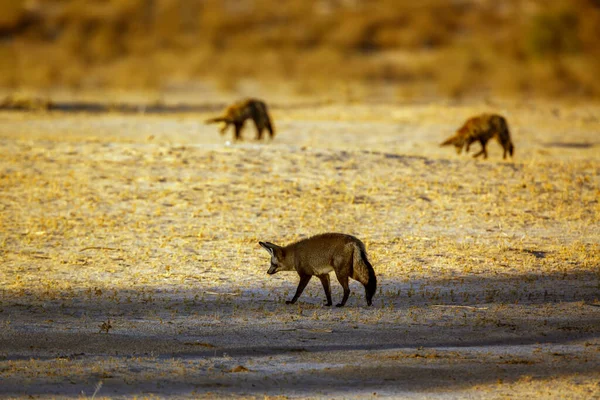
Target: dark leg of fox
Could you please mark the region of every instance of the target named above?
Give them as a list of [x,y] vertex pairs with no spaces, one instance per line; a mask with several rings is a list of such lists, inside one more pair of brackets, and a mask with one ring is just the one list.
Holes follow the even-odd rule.
[[486,148],[487,141],[481,139],[478,141],[480,141],[482,148],[482,150],[474,155],[473,157],[476,158],[481,155],[483,154],[485,160],[488,156]]
[[235,122],[234,126],[235,128],[235,140],[237,140],[241,139],[241,132],[243,127],[243,123]]
[[292,300],[288,301],[286,301],[286,304],[294,304],[300,296],[311,278],[311,275],[300,275],[300,281],[295,294]]
[[513,147],[511,143],[502,143],[504,151],[503,154],[503,159],[506,159],[507,153],[510,154],[510,155],[512,159],[513,153]]
[[257,134],[257,140],[261,140],[262,138],[264,127],[262,123],[255,119],[254,120],[254,124],[256,128]]
[[326,275],[321,275],[317,277],[320,279],[324,289],[326,295],[327,301],[326,306],[330,306],[332,305],[332,301],[330,287],[330,283],[329,274],[324,274]]
[[270,139],[273,139],[275,132],[273,127],[269,119],[267,119],[266,123],[266,127],[270,135]]
[[220,134],[223,135],[225,134],[228,127],[229,127],[229,123],[225,123],[220,130]]
[[348,276],[344,276],[338,275],[336,274],[338,280],[342,286],[343,288],[343,296],[342,300],[338,305],[337,303],[336,307],[340,307],[344,306],[348,298],[350,293],[349,284],[349,280]]

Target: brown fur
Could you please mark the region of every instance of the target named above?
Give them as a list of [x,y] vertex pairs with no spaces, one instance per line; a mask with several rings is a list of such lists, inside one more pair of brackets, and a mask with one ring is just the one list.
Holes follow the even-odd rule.
[[337,233],[327,233],[325,234],[317,235],[283,247],[267,242],[259,242],[271,255],[271,266],[268,273],[273,274],[280,271],[296,271],[300,277],[300,282],[293,298],[286,304],[294,304],[302,293],[312,276],[316,276],[320,279],[326,295],[328,307],[332,304],[329,275],[331,271],[335,272],[337,278],[344,290],[343,299],[336,307],[344,306],[350,293],[349,284],[350,277],[364,284],[368,306],[372,304],[372,298],[375,293],[377,285],[376,277],[372,266],[368,260],[364,244],[354,236]]
[[246,120],[252,119],[256,127],[258,140],[262,139],[264,129],[268,130],[271,139],[275,136],[275,131],[266,105],[263,101],[256,99],[246,99],[230,105],[224,112],[224,116],[213,118],[206,120],[206,123],[224,123],[220,131],[223,135],[229,126],[233,124],[235,131],[234,139],[237,140],[241,139],[241,133]]
[[475,158],[483,154],[486,159],[488,156],[486,146],[488,141],[495,137],[503,148],[503,157],[505,160],[508,152],[512,158],[514,151],[514,146],[511,139],[506,119],[500,115],[494,114],[483,114],[478,116],[468,119],[455,135],[449,138],[441,144],[441,146],[454,145],[458,154],[460,154],[463,147],[466,147],[465,151],[469,152],[470,145],[474,142],[479,141],[483,149],[474,155]]

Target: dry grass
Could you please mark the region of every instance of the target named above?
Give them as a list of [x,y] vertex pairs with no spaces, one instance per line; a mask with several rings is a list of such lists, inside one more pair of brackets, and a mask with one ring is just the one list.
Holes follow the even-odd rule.
[[455,1],[431,0],[417,5],[408,1],[342,1],[316,0],[291,2],[283,7],[275,0],[248,0],[226,3],[219,0],[162,0],[92,1],[68,0],[26,1],[0,0],[0,31],[5,39],[0,44],[1,72],[0,85],[4,87],[52,88],[58,86],[90,89],[100,87],[171,89],[191,88],[190,82],[215,80],[222,89],[242,90],[248,79],[265,86],[278,87],[285,83],[288,91],[300,93],[324,92],[342,98],[386,93],[403,98],[430,98],[439,95],[460,97],[493,93],[547,96],[597,97],[600,89],[596,77],[600,62],[600,55],[597,44],[600,10],[593,0],[511,1]]
[[[273,143],[224,146],[215,128],[198,123],[208,115],[149,115],[33,113],[3,113],[0,128],[0,288],[0,392],[14,394],[92,395],[99,380],[104,382],[97,396],[182,392],[189,396],[290,395],[360,396],[381,390],[383,395],[437,395],[499,397],[524,393],[539,398],[570,396],[584,398],[598,393],[598,299],[600,254],[598,109],[594,106],[540,105],[534,108],[508,104],[499,106],[508,117],[517,151],[514,162],[501,162],[501,147],[491,142],[489,161],[477,161],[437,145],[471,114],[489,109],[489,105],[447,106],[335,105],[272,110],[279,133]],[[285,307],[284,301],[294,293],[297,278],[291,274],[265,275],[269,259],[257,243],[261,239],[284,243],[327,230],[353,233],[364,241],[381,282],[372,308],[366,308],[360,286],[354,284],[347,309],[323,309],[323,290],[313,281],[297,305]],[[365,387],[344,386],[359,375]],[[110,320],[111,329],[99,334],[97,329]],[[333,282],[333,297],[341,296],[339,284]],[[371,364],[356,364],[367,355]]]

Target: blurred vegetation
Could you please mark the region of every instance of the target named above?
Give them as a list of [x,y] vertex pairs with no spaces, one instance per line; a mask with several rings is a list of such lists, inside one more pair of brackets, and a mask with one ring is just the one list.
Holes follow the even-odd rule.
[[217,80],[223,88],[234,89],[244,78],[271,83],[285,82],[298,92],[316,92],[358,86],[369,87],[379,85],[395,90],[399,96],[467,96],[481,93],[597,97],[600,93],[600,0],[423,0],[419,2],[393,0],[0,0],[0,86],[7,88],[31,87],[42,88],[61,86],[81,88],[151,88],[184,87],[192,81]]

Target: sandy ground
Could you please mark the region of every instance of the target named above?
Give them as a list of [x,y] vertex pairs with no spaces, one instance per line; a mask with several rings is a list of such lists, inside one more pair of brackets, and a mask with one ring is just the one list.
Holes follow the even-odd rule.
[[[278,133],[274,141],[255,142],[249,125],[244,143],[230,144],[212,127],[200,122],[213,112],[147,114],[34,112],[0,112],[0,397],[256,397],[555,398],[600,398],[600,106],[504,103],[467,105],[328,104],[272,108]],[[328,230],[354,234],[365,242],[380,283],[372,307],[367,307],[362,286],[355,281],[346,308],[323,308],[324,295],[319,280],[312,281],[296,305],[284,304],[294,293],[298,278],[292,273],[267,276],[269,256],[257,243],[260,239],[282,244]],[[490,159],[478,161],[437,145],[468,117],[480,111],[501,111],[509,120],[516,148],[514,161],[502,161],[500,145],[489,143]],[[332,279],[334,303],[341,298],[341,287]],[[108,334],[99,327],[110,321]]]

